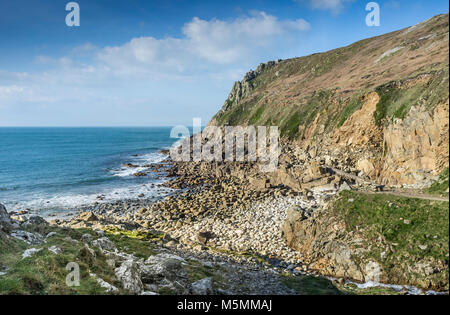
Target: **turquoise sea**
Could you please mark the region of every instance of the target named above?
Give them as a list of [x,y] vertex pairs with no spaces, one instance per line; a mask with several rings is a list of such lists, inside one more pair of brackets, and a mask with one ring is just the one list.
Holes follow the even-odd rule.
[[[170,147],[176,139],[170,139],[170,127],[130,127],[128,128],[0,128],[0,201],[11,211],[29,209],[33,212],[50,211],[61,211],[90,205],[98,201],[97,196],[104,195],[103,202],[127,199],[150,198],[158,194],[157,189],[151,185],[160,182],[150,172],[151,177],[139,178],[131,175],[136,172],[144,170],[143,165],[158,162],[166,158],[159,151]],[[124,162],[140,165],[136,170],[123,167]]]

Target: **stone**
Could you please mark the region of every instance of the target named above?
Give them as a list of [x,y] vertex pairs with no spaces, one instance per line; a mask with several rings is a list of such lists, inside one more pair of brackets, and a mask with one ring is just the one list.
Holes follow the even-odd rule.
[[94,240],[92,235],[87,233],[85,234],[83,234],[81,238],[81,241],[85,243],[89,244]]
[[196,237],[197,241],[201,243],[202,244],[206,245],[209,240],[214,238],[214,236],[212,232],[205,232],[199,231],[198,233],[197,231]]
[[58,234],[55,232],[51,232],[49,233],[44,237],[47,239],[48,239]]
[[9,222],[11,221],[10,216],[6,209],[6,207],[2,204],[0,204],[0,224],[4,222],[10,223]]
[[93,246],[97,247],[103,251],[104,250],[112,251],[116,250],[116,248],[115,244],[106,237],[101,237],[103,238],[100,238],[91,242],[92,246]]
[[420,245],[418,246],[421,250],[425,250],[424,251],[428,249],[428,246],[426,245]]
[[146,296],[144,295],[149,296],[155,296],[160,294],[150,291],[146,291],[144,292],[143,292],[139,295]]
[[213,283],[212,278],[208,277],[195,282],[191,284],[191,293],[194,295],[209,295],[213,294]]
[[112,285],[100,278],[96,275],[92,273],[90,273],[90,276],[94,278],[101,287],[104,288],[106,293],[112,293],[120,291],[118,289],[118,288]]
[[49,224],[46,220],[41,217],[37,216],[32,216],[26,221],[25,225],[43,225],[45,226]]
[[38,249],[34,248],[29,249],[25,250],[23,254],[22,255],[22,259],[24,259],[30,257],[34,255],[42,250],[42,248]]
[[82,221],[91,222],[98,221],[98,217],[92,212],[82,212],[77,218]]
[[142,278],[144,282],[149,283],[161,281],[163,279],[175,279],[179,274],[183,273],[183,268],[182,264],[187,262],[184,259],[178,256],[165,253],[161,253],[154,256],[150,256],[141,267]]
[[361,171],[362,171],[364,175],[366,175],[370,177],[374,175],[375,175],[375,168],[373,164],[369,160],[365,159],[360,159],[356,164],[356,168]]
[[339,190],[339,192],[344,191],[350,191],[351,189],[351,188],[346,181],[342,181],[344,182],[340,185]]
[[118,280],[122,283],[122,287],[126,290],[133,294],[140,294],[143,290],[144,286],[141,280],[141,275],[139,267],[137,263],[132,260],[127,260],[122,263],[120,267],[115,269],[115,275]]
[[52,246],[49,248],[47,249],[54,254],[56,254],[56,255],[62,252],[62,249],[56,246]]
[[7,211],[5,206],[1,204],[0,205],[0,231],[3,230],[8,232],[13,228],[11,227],[12,221],[8,212]]
[[12,231],[11,236],[15,238],[23,241],[29,244],[37,245],[42,243],[43,239],[43,238],[40,234],[36,233],[32,233],[25,231],[21,230],[17,230],[13,232]]

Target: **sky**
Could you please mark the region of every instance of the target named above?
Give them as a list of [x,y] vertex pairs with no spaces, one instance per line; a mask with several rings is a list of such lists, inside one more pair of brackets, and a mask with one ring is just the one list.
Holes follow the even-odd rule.
[[66,0],[1,0],[0,5],[0,126],[156,126],[191,125],[193,117],[201,117],[204,124],[221,108],[231,89],[234,81],[240,80],[246,72],[257,67],[259,63],[271,60],[299,57],[348,45],[356,41],[390,32],[416,24],[441,13],[448,13],[448,0],[393,0],[375,1],[380,6],[380,26],[367,27],[366,22],[366,5],[371,1],[361,0],[155,0],[77,0],[80,10],[80,26],[66,26]]

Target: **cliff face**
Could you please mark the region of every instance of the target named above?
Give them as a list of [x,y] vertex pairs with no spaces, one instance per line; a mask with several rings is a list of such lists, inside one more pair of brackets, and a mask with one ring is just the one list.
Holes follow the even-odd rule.
[[342,167],[384,184],[397,185],[401,184],[416,185],[426,184],[448,166],[448,144],[449,32],[448,15],[439,15],[415,26],[374,38],[363,40],[352,45],[327,52],[299,58],[269,62],[246,74],[241,82],[236,82],[222,109],[214,117],[209,125],[254,125],[279,126],[282,137],[294,142],[301,152],[314,152],[311,158],[328,156],[343,163]]

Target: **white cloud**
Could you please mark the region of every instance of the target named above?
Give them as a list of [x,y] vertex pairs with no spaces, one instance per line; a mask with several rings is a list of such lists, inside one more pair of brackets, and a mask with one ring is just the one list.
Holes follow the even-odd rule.
[[312,9],[319,10],[328,10],[335,14],[339,13],[344,7],[345,5],[354,1],[355,0],[295,0],[298,2],[302,1],[303,2],[307,1]]
[[150,37],[135,38],[121,46],[107,47],[98,53],[98,59],[110,66],[121,71],[138,69],[156,71],[161,68],[175,72],[191,71],[192,68],[199,69],[198,63],[209,63],[223,65],[249,61],[262,56],[261,50],[266,48],[270,51],[281,50],[280,43],[284,41],[289,46],[292,42],[287,39],[300,38],[299,33],[310,29],[309,23],[302,19],[281,21],[276,17],[263,12],[255,11],[249,16],[227,21],[214,19],[208,21],[195,17],[182,28],[183,38],[171,38],[157,39]]
[[10,85],[12,86],[0,86],[0,97],[11,96],[9,95],[20,93],[24,91],[24,88],[20,86],[14,85]]
[[[180,38],[168,37],[159,39],[152,37],[133,38],[122,45],[110,47],[98,47],[88,43],[71,50],[67,56],[52,57],[36,55],[35,60],[45,71],[25,73],[0,71],[0,97],[1,103],[0,124],[41,125],[87,124],[92,125],[134,125],[184,123],[199,115],[208,120],[222,104],[234,81],[240,79],[251,67],[255,67],[261,62],[281,58],[291,57],[301,54],[302,33],[310,29],[309,23],[302,19],[294,20],[281,20],[274,16],[256,11],[247,16],[226,20],[194,18],[183,26]],[[27,117],[21,113],[29,113]]]

